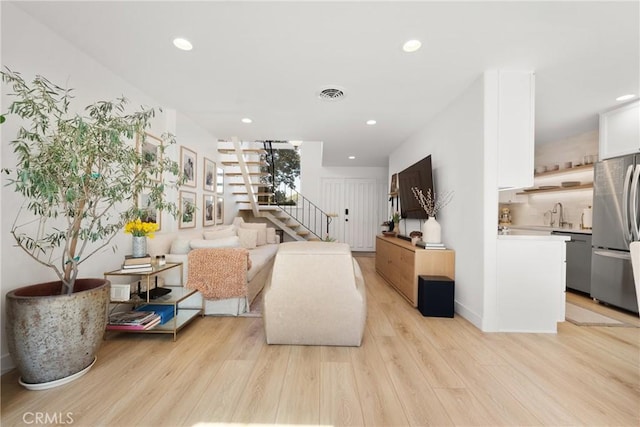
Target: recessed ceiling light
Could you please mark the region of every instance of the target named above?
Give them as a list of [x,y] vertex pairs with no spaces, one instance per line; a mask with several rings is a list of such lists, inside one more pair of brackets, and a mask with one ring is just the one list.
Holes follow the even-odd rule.
[[378,122],[376,120],[370,119],[371,120],[367,120],[366,124],[369,125],[374,125]]
[[248,118],[242,118],[241,121],[246,124],[248,124],[252,123],[252,119]]
[[616,98],[616,101],[624,101],[632,99],[637,95],[634,94],[625,94],[627,95],[620,96]]
[[416,39],[412,39],[414,40],[409,40],[404,43],[403,48],[404,51],[409,53],[414,52],[420,49],[421,45],[420,41]]
[[189,51],[193,49],[192,43],[183,38],[175,38],[173,41],[174,46],[182,50]]
[[354,156],[349,156],[348,159],[353,160],[357,157]]

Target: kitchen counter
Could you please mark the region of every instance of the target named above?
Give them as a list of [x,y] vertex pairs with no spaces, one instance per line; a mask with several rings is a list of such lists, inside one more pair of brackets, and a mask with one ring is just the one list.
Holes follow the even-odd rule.
[[570,236],[562,235],[550,234],[550,232],[539,231],[533,230],[513,230],[513,229],[506,232],[498,232],[498,240],[520,240],[543,241],[566,241],[570,240]]
[[542,232],[550,234],[552,232],[578,233],[583,234],[587,234],[592,235],[592,229],[585,229],[571,228],[573,229],[546,226],[526,225],[513,225],[509,226],[510,234],[514,231],[531,231]]

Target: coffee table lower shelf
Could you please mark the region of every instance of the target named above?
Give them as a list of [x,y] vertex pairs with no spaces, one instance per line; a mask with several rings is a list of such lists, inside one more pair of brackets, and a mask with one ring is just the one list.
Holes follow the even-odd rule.
[[180,307],[177,315],[163,325],[157,325],[150,329],[146,330],[109,329],[107,325],[106,333],[111,332],[150,334],[173,334],[173,340],[176,341],[178,331],[179,331],[199,315],[203,315],[203,310],[195,308],[184,308]]

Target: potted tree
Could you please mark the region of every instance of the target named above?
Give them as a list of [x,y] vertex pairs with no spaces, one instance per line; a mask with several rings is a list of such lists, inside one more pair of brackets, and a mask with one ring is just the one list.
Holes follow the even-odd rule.
[[[85,373],[94,362],[106,326],[110,283],[105,279],[79,278],[79,268],[91,257],[103,251],[126,223],[141,214],[136,206],[136,197],[143,189],[149,193],[150,208],[176,215],[177,205],[164,201],[163,194],[167,187],[180,185],[182,179],[177,163],[165,157],[150,158],[135,146],[135,138],[145,138],[145,132],[155,114],[154,109],[144,108],[134,112],[127,112],[128,101],[123,97],[114,101],[100,101],[86,107],[83,113],[73,113],[71,109],[72,91],[58,86],[39,75],[28,84],[19,73],[7,69],[0,72],[3,83],[8,85],[11,102],[6,113],[0,117],[5,126],[14,120],[18,129],[15,139],[11,142],[16,158],[16,167],[2,170],[9,175],[7,182],[24,200],[10,231],[17,245],[35,262],[50,268],[58,280],[15,289],[6,295],[6,331],[9,350],[21,374],[21,383],[29,388],[40,389],[65,383]],[[176,141],[170,134],[162,138],[161,151]]]

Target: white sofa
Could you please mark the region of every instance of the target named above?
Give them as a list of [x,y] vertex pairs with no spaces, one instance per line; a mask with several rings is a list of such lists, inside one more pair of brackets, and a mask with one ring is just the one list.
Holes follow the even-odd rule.
[[[239,228],[253,227],[253,224],[244,224],[240,221],[237,226],[229,225],[215,227],[197,231],[182,231],[164,234],[160,233],[148,241],[148,249],[151,256],[166,255],[166,262],[183,262],[182,284],[186,287],[189,275],[189,268],[188,255],[191,249],[202,248],[247,247],[251,266],[246,272],[247,296],[212,300],[204,299],[205,315],[239,315],[249,311],[250,305],[263,288],[271,272],[278,245],[277,235],[271,242],[252,247],[251,239],[241,239],[237,234],[245,234]],[[164,286],[178,286],[181,282],[178,269],[172,269],[163,274]],[[188,300],[187,305],[199,307],[202,303],[202,295],[198,294]]]
[[364,278],[357,262],[352,256],[349,245],[345,243],[315,242],[290,242],[279,245],[271,278],[267,283],[264,296],[264,321],[267,344],[354,346],[360,346],[363,336],[366,318],[366,295]]

